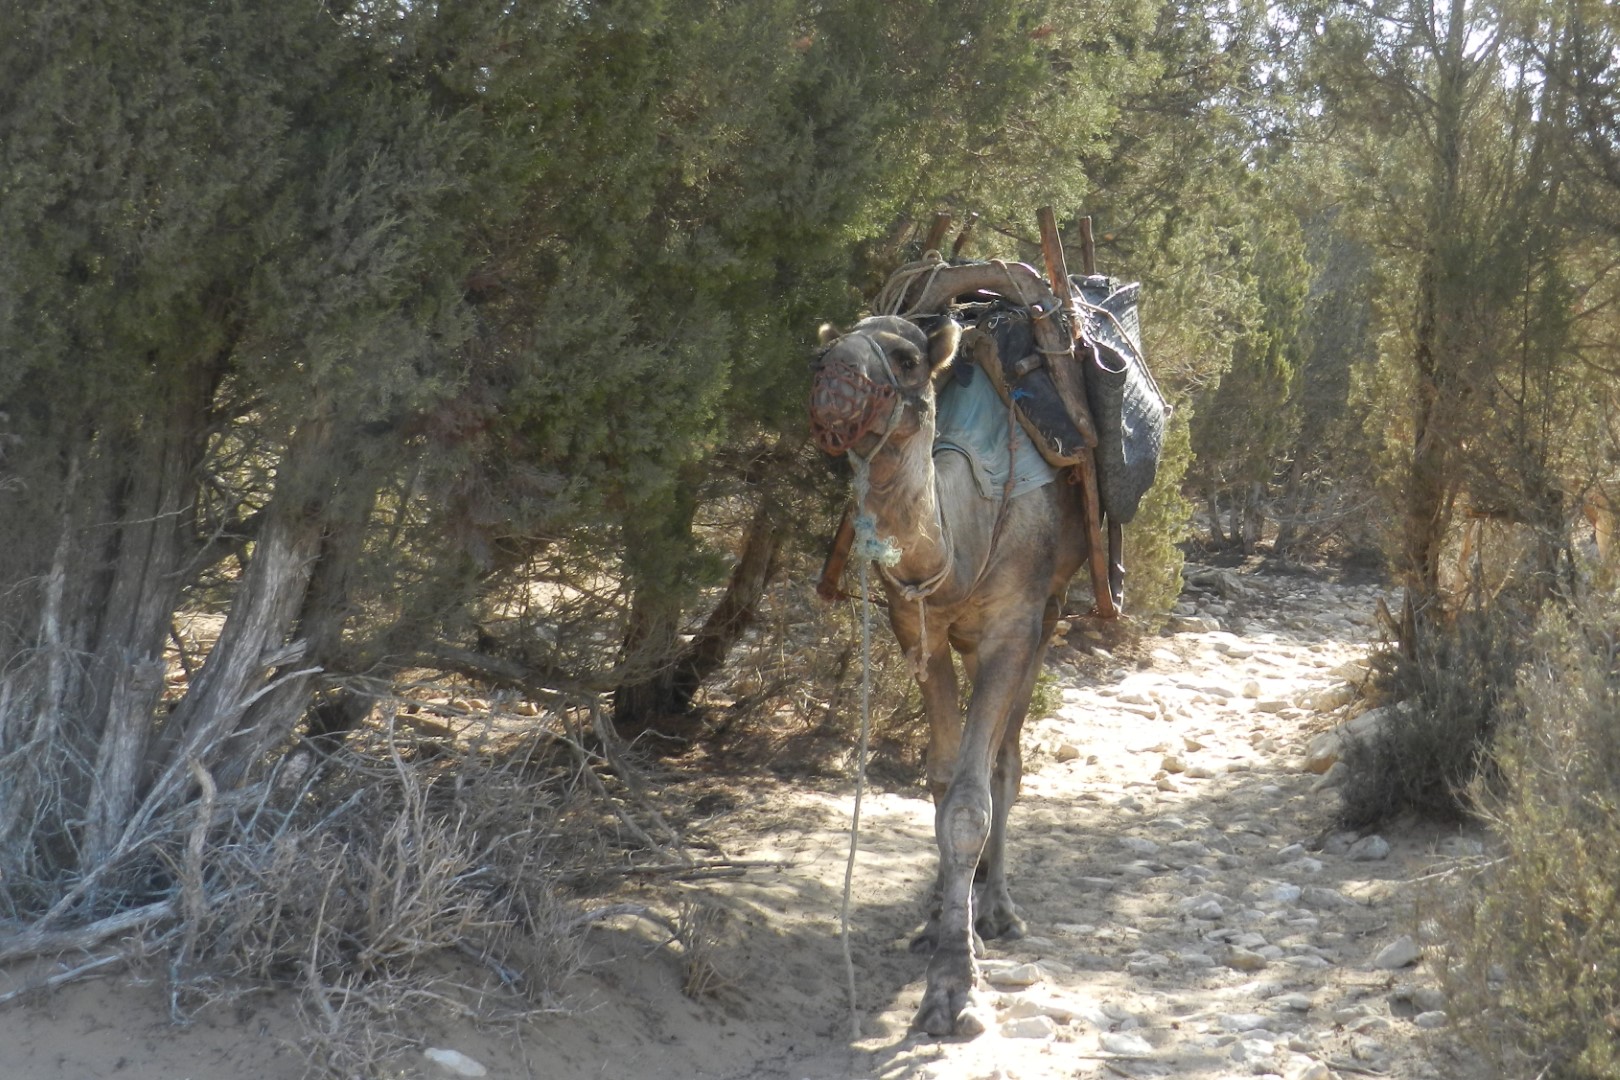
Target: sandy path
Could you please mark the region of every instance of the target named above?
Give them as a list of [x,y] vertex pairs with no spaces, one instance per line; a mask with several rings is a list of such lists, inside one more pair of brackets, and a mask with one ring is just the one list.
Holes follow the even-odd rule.
[[[1028,726],[1025,789],[1012,821],[1013,890],[1032,934],[1018,943],[990,942],[983,996],[995,1013],[991,1031],[972,1041],[938,1041],[906,1031],[922,993],[924,960],[907,952],[933,873],[932,809],[921,790],[875,791],[865,804],[852,919],[863,1037],[852,1040],[837,931],[850,802],[847,784],[818,791],[772,783],[750,789],[705,831],[732,856],[779,866],[704,888],[703,897],[729,914],[715,962],[728,984],[702,1003],[680,995],[681,966],[650,928],[629,920],[593,931],[590,968],[574,982],[579,1011],[508,1033],[450,1029],[422,1033],[426,1042],[462,1050],[498,1077],[651,1078],[960,1080],[1098,1076],[1326,1080],[1362,1075],[1439,1076],[1417,1050],[1426,1028],[1444,1026],[1443,1004],[1419,967],[1385,951],[1411,930],[1411,881],[1479,849],[1477,839],[1414,827],[1368,838],[1331,833],[1336,796],[1304,762],[1307,747],[1368,650],[1376,591],[1298,578],[1221,573],[1195,575],[1176,627],[1135,664],[1106,662],[1102,679],[1083,679],[1060,647],[1051,660],[1063,704]],[[163,1027],[153,992],[111,980],[0,1017],[0,1080],[109,1076],[146,1078],[296,1076],[296,1056],[281,1048],[273,1001],[182,1033]],[[92,1050],[95,1033],[124,1049]],[[422,1077],[453,1075],[421,1061]]]

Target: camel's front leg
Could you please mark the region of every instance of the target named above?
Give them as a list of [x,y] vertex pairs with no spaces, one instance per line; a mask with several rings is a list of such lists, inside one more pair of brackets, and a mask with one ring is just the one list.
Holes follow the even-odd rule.
[[[928,785],[936,810],[936,838],[939,830],[938,814],[943,806],[955,771],[962,735],[962,720],[958,697],[958,684],[949,646],[943,643],[929,659],[926,678],[920,685],[925,713],[931,729],[925,764]],[[910,947],[913,953],[932,954],[937,946],[943,872],[943,862],[930,896],[930,913],[925,927],[912,941]]]
[[1043,614],[1040,637],[1000,743],[991,780],[993,806],[990,832],[980,862],[980,889],[976,901],[976,931],[984,939],[1016,939],[1025,936],[1026,926],[1011,898],[1007,877],[1006,843],[1009,814],[1021,788],[1022,766],[1021,731],[1049,641],[1059,615],[1056,599],[1050,598]]
[[991,789],[992,763],[1018,705],[1018,693],[1026,687],[1028,667],[1038,652],[1040,620],[1031,618],[1029,627],[1007,633],[991,648],[980,647],[979,677],[969,708],[952,781],[935,814],[940,861],[940,907],[934,953],[929,965],[924,999],[913,1022],[918,1029],[940,1036],[958,1033],[963,1012],[971,1005],[975,974],[973,959],[974,923],[974,873],[991,831],[993,804]]

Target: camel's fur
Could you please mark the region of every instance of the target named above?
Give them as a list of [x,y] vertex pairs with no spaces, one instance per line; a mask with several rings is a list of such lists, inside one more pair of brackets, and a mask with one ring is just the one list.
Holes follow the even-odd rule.
[[[930,338],[907,320],[883,315],[864,320],[846,336],[823,328],[823,361],[842,360],[875,381],[894,381],[905,405],[857,443],[851,452],[871,459],[865,511],[875,517],[877,537],[893,539],[903,554],[885,579],[892,628],[904,652],[924,666],[921,688],[930,729],[926,776],[936,806],[936,834],[940,857],[936,911],[914,948],[931,951],[925,996],[913,1025],[936,1036],[972,1031],[961,1016],[972,1000],[975,937],[1020,936],[1024,926],[1008,893],[1005,857],[1007,814],[1019,788],[1022,770],[1019,734],[1065,588],[1086,556],[1086,532],[1077,489],[1059,481],[1014,498],[996,535],[1000,499],[982,498],[962,454],[934,454],[934,378],[950,360],[960,331],[949,321]],[[943,582],[921,605],[893,583],[927,582],[948,565]],[[965,719],[960,712],[953,647],[973,687]],[[827,396],[813,391],[813,413]],[[974,881],[982,864],[978,897]]]

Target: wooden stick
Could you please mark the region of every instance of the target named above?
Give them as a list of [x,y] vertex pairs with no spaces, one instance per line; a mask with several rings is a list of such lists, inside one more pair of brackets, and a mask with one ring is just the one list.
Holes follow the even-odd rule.
[[824,602],[832,603],[841,597],[840,584],[854,540],[854,508],[852,504],[846,507],[826,558],[816,589],[817,596]]
[[952,223],[952,216],[947,212],[940,211],[936,213],[924,244],[924,251],[938,251],[943,243]]
[[[1110,581],[1108,545],[1104,539],[1102,513],[1094,452],[1089,448],[1081,448],[1076,468],[1081,481],[1089,552],[1089,567],[1097,614],[1104,619],[1118,617]],[[1076,340],[1082,331],[1052,206],[1039,208],[1037,214],[1048,278],[1054,292],[1065,304],[1071,315],[1071,333]],[[1074,416],[1092,420],[1082,378],[1079,360],[1071,353],[1070,358],[1054,357],[1048,368],[1066,409]]]
[[1079,219],[1079,226],[1081,245],[1082,271],[1088,277],[1096,274],[1095,246],[1092,228],[1092,218],[1087,214]]
[[969,240],[979,217],[979,213],[975,212],[970,214],[966,222],[953,243],[951,251],[951,258],[960,257],[961,253]]

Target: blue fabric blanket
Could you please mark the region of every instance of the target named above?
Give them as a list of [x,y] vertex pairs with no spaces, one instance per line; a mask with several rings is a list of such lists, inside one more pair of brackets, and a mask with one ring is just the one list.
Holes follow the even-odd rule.
[[[1009,414],[986,375],[974,367],[968,367],[965,382],[956,376],[948,379],[938,398],[934,456],[949,452],[961,453],[971,462],[981,497],[999,500],[1005,492],[1009,466]],[[1014,477],[1011,495],[1015,497],[1053,482],[1057,471],[1042,458],[1020,424],[1012,423],[1013,452],[1011,465]]]

